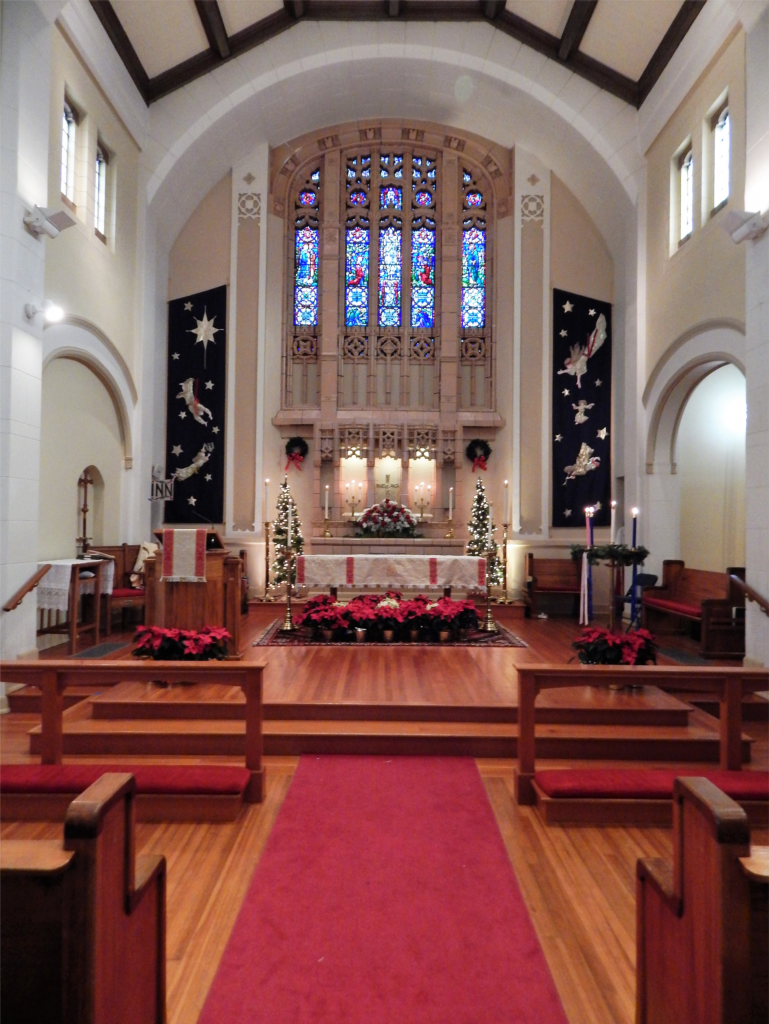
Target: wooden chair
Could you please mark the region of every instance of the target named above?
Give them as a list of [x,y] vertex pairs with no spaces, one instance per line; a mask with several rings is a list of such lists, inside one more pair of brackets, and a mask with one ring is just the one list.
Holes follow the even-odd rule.
[[767,941],[768,930],[769,850],[750,850],[750,830],[745,812],[711,783],[702,778],[678,778],[674,788],[674,847],[672,864],[660,859],[639,859],[637,866],[637,1024],[759,1024],[769,1020],[769,999]]
[[[140,544],[125,544],[110,546],[102,546],[98,549],[92,549],[88,554],[94,557],[103,557],[114,561],[113,593],[103,595],[104,609],[102,618],[104,635],[111,635],[113,611],[121,611],[121,627],[125,629],[127,609],[138,613],[137,618],[142,622],[146,601],[146,589],[143,584],[144,572],[135,574],[133,569],[140,549]],[[142,579],[142,588],[137,588],[131,584],[131,575],[139,575]]]
[[162,1024],[165,1020],[165,932],[166,858],[156,855],[135,856],[134,779],[130,774],[106,774],[71,803],[65,820],[63,841],[5,841],[0,851],[0,954],[3,968],[0,977],[0,998],[3,1020],[47,1024]]

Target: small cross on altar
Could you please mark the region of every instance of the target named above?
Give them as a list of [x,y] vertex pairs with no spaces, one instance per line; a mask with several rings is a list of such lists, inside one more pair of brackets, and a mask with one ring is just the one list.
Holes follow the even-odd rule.
[[390,496],[390,492],[393,486],[390,481],[390,474],[386,474],[384,484],[380,483],[376,485],[377,490],[385,489],[385,499],[389,500]]

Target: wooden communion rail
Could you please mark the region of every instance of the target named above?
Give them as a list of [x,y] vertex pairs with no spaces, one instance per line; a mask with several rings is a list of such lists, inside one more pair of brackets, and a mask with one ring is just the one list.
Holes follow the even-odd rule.
[[685,668],[681,667],[580,665],[571,666],[542,664],[518,667],[518,763],[515,774],[516,799],[519,804],[532,805],[536,803],[534,784],[535,766],[535,705],[537,694],[546,689],[584,686],[637,685],[645,685],[718,695],[720,708],[720,769],[725,770],[741,770],[742,700],[745,695],[769,688],[769,672],[765,669],[748,669],[725,667]]
[[18,683],[38,687],[42,697],[41,764],[61,764],[63,751],[63,693],[66,686],[109,684],[125,681],[206,683],[232,687],[240,686],[245,696],[245,765],[252,775],[244,795],[247,802],[261,802],[264,797],[263,738],[263,677],[264,663],[151,661],[50,660],[30,662],[0,662],[0,681]]

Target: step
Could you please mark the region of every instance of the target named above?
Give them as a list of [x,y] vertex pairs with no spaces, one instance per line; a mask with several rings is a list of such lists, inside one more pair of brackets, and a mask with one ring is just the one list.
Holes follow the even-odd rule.
[[[742,702],[742,719],[746,722],[750,721],[769,722],[769,700],[759,693],[744,695]],[[719,704],[718,700],[707,694],[701,692],[691,693],[680,692],[676,691],[674,696],[694,706],[715,718],[719,719]]]
[[[22,686],[24,687],[7,694],[11,713],[42,714],[41,694],[39,688],[32,686]],[[63,694],[63,708],[67,710],[84,700],[101,694],[104,689],[103,685],[72,685],[66,687]]]
[[[517,726],[513,724],[467,722],[270,720],[264,722],[264,751],[266,755],[295,755],[306,753],[449,755],[510,758],[517,755]],[[63,749],[65,754],[122,755],[220,755],[245,756],[245,723],[233,720],[97,720],[91,716],[92,705],[88,701],[63,714]],[[540,725],[537,737],[537,757],[550,758],[706,762],[718,761],[718,731],[710,716],[693,712],[699,720],[685,727],[656,727],[652,733],[644,726]],[[40,754],[41,729],[39,725],[30,731],[30,753]],[[750,737],[743,737],[743,761],[750,761]]]

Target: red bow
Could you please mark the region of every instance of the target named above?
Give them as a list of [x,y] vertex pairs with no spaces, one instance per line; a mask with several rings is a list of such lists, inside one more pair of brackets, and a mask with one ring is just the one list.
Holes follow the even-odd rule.
[[486,471],[487,469],[487,465],[485,457],[481,455],[475,458],[473,462],[473,472],[475,472],[476,468],[480,468],[481,470]]
[[301,471],[301,463],[305,457],[297,452],[293,452],[288,454],[288,460],[285,467],[286,472],[292,463],[296,466],[299,471]]

